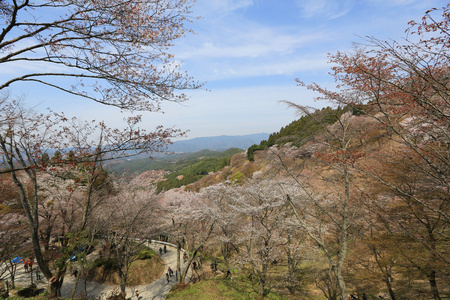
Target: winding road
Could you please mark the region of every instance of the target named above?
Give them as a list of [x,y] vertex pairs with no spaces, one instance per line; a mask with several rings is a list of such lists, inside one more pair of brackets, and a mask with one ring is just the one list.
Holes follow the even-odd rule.
[[[175,245],[171,244],[152,240],[150,243],[145,244],[159,254],[159,248],[165,244],[167,247],[167,253],[163,253],[161,257],[165,264],[164,272],[160,278],[150,283],[133,287],[127,287],[126,292],[128,297],[134,296],[131,298],[135,300],[134,289],[138,290],[140,294],[139,299],[145,300],[150,299],[165,299],[173,286],[177,283],[174,276],[171,277],[169,283],[167,283],[166,274],[169,266],[174,270],[176,269],[177,257],[177,251]],[[89,298],[105,299],[113,290],[118,288],[118,285],[114,286],[87,281],[86,289]],[[16,285],[21,286],[27,286],[30,282],[30,278],[29,273],[24,273],[24,270],[21,264],[16,273]],[[63,298],[67,298],[70,296],[75,280],[74,276],[66,276],[61,292]],[[76,295],[84,290],[84,281],[80,279],[78,283],[75,295]],[[38,282],[38,287],[47,288],[47,281],[45,279]],[[187,264],[184,264],[182,259],[181,261],[181,271],[183,271]],[[191,270],[189,270],[186,282],[190,281]]]

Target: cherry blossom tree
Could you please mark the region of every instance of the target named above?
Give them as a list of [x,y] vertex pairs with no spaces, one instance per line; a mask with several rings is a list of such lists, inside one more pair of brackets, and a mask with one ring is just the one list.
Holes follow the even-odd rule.
[[29,252],[30,248],[30,241],[27,234],[26,221],[23,215],[20,214],[17,210],[13,208],[13,205],[5,203],[0,203],[0,259],[1,265],[0,274],[0,278],[4,278],[4,276],[9,276],[12,288],[15,289],[15,276],[18,262],[13,260],[17,257]]
[[[39,179],[42,174],[50,174],[54,176],[69,176],[71,170],[77,169],[88,175],[87,180],[88,191],[84,200],[81,218],[82,222],[77,229],[80,233],[86,226],[86,221],[92,211],[92,193],[98,182],[99,175],[103,174],[101,170],[101,162],[119,157],[125,157],[141,153],[150,153],[164,150],[169,138],[179,134],[178,130],[158,128],[155,132],[148,133],[138,127],[140,120],[139,116],[127,119],[128,128],[122,130],[109,128],[102,122],[97,124],[89,122],[81,123],[74,119],[68,119],[62,114],[51,113],[47,114],[37,114],[12,101],[6,101],[1,108],[2,114],[8,117],[0,123],[0,146],[2,158],[2,163],[5,168],[0,171],[11,175],[19,194],[19,198],[28,221],[35,255],[39,266],[43,274],[49,279],[56,275],[51,272],[43,258],[39,240],[40,222],[40,192]],[[58,294],[64,277],[65,267],[63,263],[53,282],[53,293]],[[51,152],[58,153],[57,158],[49,160]]]
[[[201,86],[185,73],[181,72],[172,54],[167,52],[175,40],[183,36],[188,29],[184,26],[189,20],[191,1],[186,0],[172,1],[81,1],[9,0],[0,2],[0,18],[3,22],[0,35],[0,63],[5,67],[13,67],[23,63],[34,67],[21,73],[16,73],[0,84],[0,92],[19,83],[39,84],[100,103],[134,111],[138,110],[159,111],[161,101],[181,102],[188,98],[178,90],[197,88]],[[110,128],[103,123],[81,123],[74,119],[69,120],[62,114],[52,113],[39,115],[26,109],[17,102],[11,101],[5,96],[1,101],[0,144],[3,168],[0,172],[10,174],[19,192],[21,202],[28,221],[34,250],[39,267],[48,279],[52,278],[52,295],[57,296],[64,276],[64,266],[53,275],[42,256],[39,237],[40,219],[39,176],[44,173],[61,176],[60,171],[65,168],[75,167],[86,172],[88,185],[87,195],[83,204],[82,222],[78,227],[79,232],[84,230],[93,209],[92,196],[101,173],[101,163],[106,160],[133,155],[145,152],[150,153],[162,150],[170,138],[180,134],[178,130],[158,128],[152,133],[148,133],[138,127],[140,116],[131,117],[126,120],[128,128],[122,130]],[[59,154],[55,160],[48,160],[54,151]]]
[[156,187],[149,182],[136,179],[130,182],[120,179],[115,181],[115,195],[111,196],[102,207],[97,209],[95,214],[98,222],[102,223],[102,228],[100,232],[106,240],[113,255],[113,260],[120,279],[120,289],[124,296],[131,263],[138,259],[138,255],[148,237],[154,235],[159,232],[159,225],[163,221],[158,219],[161,213],[158,201],[159,196],[156,193]]
[[207,213],[216,219],[216,229],[213,233],[213,239],[221,244],[221,250],[222,256],[227,266],[229,266],[229,259],[233,252],[238,252],[235,254],[239,254],[239,247],[237,247],[237,235],[238,229],[242,221],[242,217],[234,208],[238,198],[236,190],[230,187],[230,185],[224,183],[203,188],[201,191],[201,195],[207,200],[209,204],[207,207]]
[[[177,193],[170,193],[164,196],[164,201],[167,214],[166,219],[171,222],[170,237],[176,241],[178,247],[177,254],[177,268],[179,275],[179,283],[184,282],[190,267],[200,250],[205,247],[212,236],[216,223],[217,216],[211,213],[210,204],[205,199],[203,195],[191,192],[181,192]],[[188,257],[187,266],[181,273],[180,262],[180,249],[184,246],[193,253]]]
[[238,190],[236,194],[241,196],[236,201],[234,207],[240,214],[245,221],[240,225],[237,233],[240,246],[239,254],[233,262],[244,267],[250,266],[253,275],[257,276],[259,285],[259,296],[264,296],[269,282],[268,277],[268,272],[273,262],[280,261],[284,255],[280,247],[284,241],[283,236],[286,229],[283,223],[289,215],[286,203],[286,197],[283,189],[275,184],[268,182],[263,182],[249,181],[240,187],[236,187]]
[[86,192],[82,186],[77,185],[73,179],[66,179],[45,173],[38,177],[39,195],[40,238],[45,249],[48,250],[52,238],[63,237],[65,233],[76,232],[79,225],[79,221],[82,215],[83,201],[83,195],[81,194]]
[[333,125],[329,126],[308,108],[291,102],[284,102],[290,106],[310,117],[323,129],[322,134],[316,136],[315,143],[319,144],[318,151],[308,160],[313,160],[317,167],[314,171],[308,170],[304,161],[300,170],[294,173],[287,165],[282,157],[273,151],[274,157],[280,164],[294,183],[302,192],[295,195],[286,194],[288,204],[292,209],[298,223],[297,223],[324,253],[328,260],[330,273],[328,277],[336,282],[340,292],[340,300],[346,299],[346,284],[343,272],[351,238],[351,230],[355,223],[358,209],[358,204],[361,200],[363,188],[356,183],[359,174],[353,166],[357,160],[365,155],[358,150],[361,133],[350,112],[348,112],[336,117],[336,121]]
[[188,98],[183,94],[176,93],[177,90],[194,89],[200,87],[188,75],[180,70],[173,56],[168,50],[175,40],[183,36],[188,30],[185,24],[190,22],[189,14],[193,1],[189,0],[140,1],[110,0],[93,1],[89,0],[52,1],[46,0],[7,0],[0,3],[0,13],[1,26],[0,35],[0,64],[5,68],[25,64],[34,68],[27,68],[21,73],[16,73],[0,84],[0,91],[19,83],[36,83],[104,104],[132,110],[158,111],[160,101],[183,101]]
[[[450,174],[449,153],[449,80],[449,16],[450,4],[440,8],[433,8],[427,11],[420,22],[411,21],[406,37],[403,42],[380,40],[374,37],[365,37],[364,46],[359,46],[352,52],[345,53],[339,52],[331,56],[333,75],[337,83],[337,91],[328,90],[315,83],[306,86],[322,95],[318,98],[353,107],[355,113],[367,115],[378,121],[379,126],[391,148],[384,151],[374,151],[370,153],[366,163],[354,164],[359,170],[389,188],[397,204],[407,209],[394,212],[409,212],[395,218],[396,227],[413,240],[409,247],[420,246],[429,253],[425,256],[434,259],[426,265],[418,264],[429,280],[433,299],[440,299],[436,281],[436,270],[437,260],[448,265],[448,252],[440,251],[439,240],[435,235],[448,225],[450,220],[449,209]],[[421,241],[417,236],[427,236]],[[304,87],[304,82],[298,81]]]

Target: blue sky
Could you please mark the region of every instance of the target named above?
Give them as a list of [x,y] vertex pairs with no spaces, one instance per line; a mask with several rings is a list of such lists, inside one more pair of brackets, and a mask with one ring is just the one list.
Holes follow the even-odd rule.
[[[165,113],[143,113],[143,127],[150,130],[158,125],[189,130],[187,138],[223,135],[241,135],[264,132],[273,133],[297,118],[296,112],[277,102],[285,100],[320,108],[328,104],[313,101],[314,94],[304,88],[296,86],[295,78],[299,78],[305,82],[316,82],[322,85],[332,87],[334,83],[329,74],[328,53],[350,50],[353,42],[362,42],[359,36],[374,36],[378,38],[400,40],[404,35],[408,20],[419,20],[428,8],[445,6],[446,1],[427,0],[237,0],[197,0],[194,9],[194,14],[202,17],[191,25],[197,35],[189,34],[177,42],[173,52],[184,70],[205,84],[204,89],[187,92],[191,99],[181,104],[167,103],[162,106]],[[30,89],[23,87],[19,92],[42,108],[50,106],[57,111],[64,110],[66,114],[91,119],[103,119],[109,124],[119,126],[124,115],[117,109],[102,106],[62,94]]]

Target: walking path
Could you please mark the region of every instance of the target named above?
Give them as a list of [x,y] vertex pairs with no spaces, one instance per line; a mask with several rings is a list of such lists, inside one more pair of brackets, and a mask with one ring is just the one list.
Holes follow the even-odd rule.
[[[166,298],[172,287],[177,284],[175,276],[171,276],[169,283],[167,283],[166,275],[169,265],[175,272],[177,261],[177,251],[175,246],[171,244],[157,241],[153,241],[145,244],[159,254],[159,248],[166,244],[167,248],[167,253],[163,253],[161,257],[165,264],[164,272],[160,278],[150,283],[134,287],[127,287],[126,289],[127,297],[135,297],[133,293],[135,288],[139,291],[140,295],[139,299],[145,300],[150,299],[157,300]],[[113,290],[118,289],[118,285],[114,286],[92,282],[88,281],[86,287],[88,298],[98,298],[105,299]],[[24,272],[23,265],[20,263],[16,275],[16,285],[21,286],[27,286],[30,282],[30,274]],[[67,298],[70,296],[75,280],[74,276],[66,275],[63,286],[61,290],[62,297]],[[75,295],[76,295],[84,290],[84,282],[81,278],[78,283]],[[38,282],[38,287],[47,288],[47,283],[45,279]],[[181,271],[182,273],[187,264],[186,265],[181,258]],[[185,281],[188,282],[192,273],[191,268]],[[35,283],[35,274],[33,274],[34,278],[33,279]]]

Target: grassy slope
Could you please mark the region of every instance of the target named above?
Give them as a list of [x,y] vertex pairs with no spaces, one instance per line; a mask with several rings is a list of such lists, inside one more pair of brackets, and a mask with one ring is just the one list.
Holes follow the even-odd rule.
[[[225,279],[221,276],[216,278],[203,280],[196,284],[183,285],[173,289],[166,299],[200,300],[223,299],[237,299],[258,299],[258,294],[249,282],[245,280],[239,279],[241,278]],[[265,299],[293,299],[286,296],[271,292],[265,296]]]

